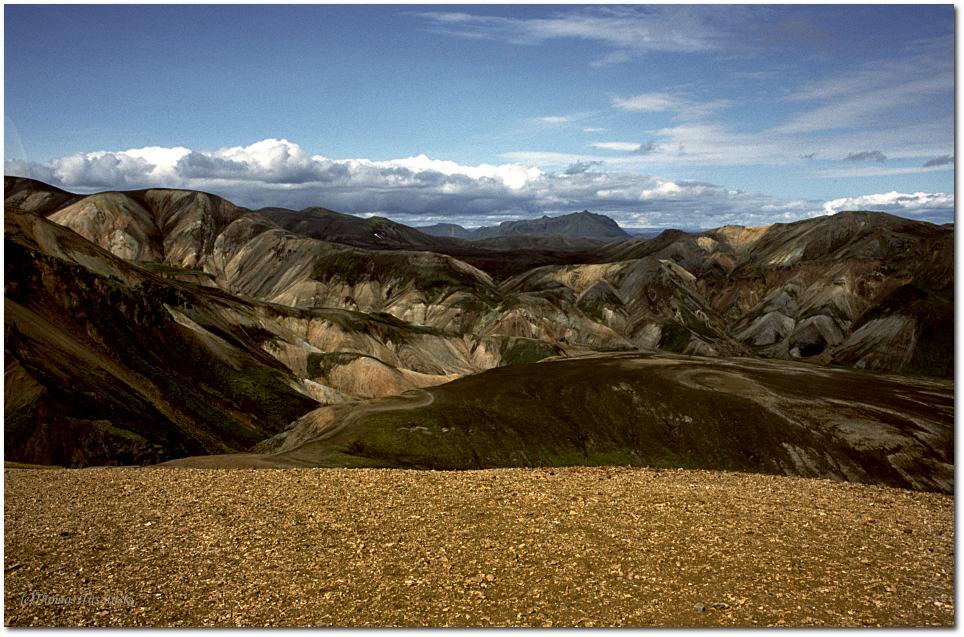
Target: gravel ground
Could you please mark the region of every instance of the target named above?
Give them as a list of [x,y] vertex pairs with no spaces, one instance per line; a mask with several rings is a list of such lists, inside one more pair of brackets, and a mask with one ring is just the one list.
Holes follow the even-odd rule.
[[319,626],[739,626],[762,625],[897,626],[954,625],[953,497],[829,481],[700,471],[590,468],[448,472],[342,469],[231,470],[141,468],[69,470],[5,469],[5,624],[9,626]]

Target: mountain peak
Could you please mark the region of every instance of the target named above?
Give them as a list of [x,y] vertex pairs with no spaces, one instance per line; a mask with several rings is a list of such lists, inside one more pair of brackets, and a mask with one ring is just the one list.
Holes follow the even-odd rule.
[[[456,235],[469,240],[476,240],[510,236],[524,236],[560,237],[572,239],[592,239],[604,241],[610,241],[628,238],[630,235],[608,216],[584,210],[559,216],[550,216],[545,214],[538,218],[501,222],[498,226],[490,227],[483,226],[474,230],[464,230]],[[453,226],[449,224],[438,224],[421,230],[431,234],[436,234],[444,236],[452,236]]]

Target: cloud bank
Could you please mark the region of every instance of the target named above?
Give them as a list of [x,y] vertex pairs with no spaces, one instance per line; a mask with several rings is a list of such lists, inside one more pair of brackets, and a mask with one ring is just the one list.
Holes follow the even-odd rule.
[[248,145],[210,151],[156,147],[75,154],[40,163],[7,160],[5,174],[31,177],[74,192],[163,187],[194,189],[215,193],[247,207],[283,206],[296,209],[316,205],[355,214],[381,214],[412,225],[448,221],[470,226],[486,225],[503,220],[572,212],[586,208],[609,215],[626,227],[710,227],[728,224],[752,225],[790,221],[852,208],[868,208],[942,222],[953,220],[954,196],[941,193],[877,194],[828,201],[786,201],[699,181],[672,180],[622,169],[608,170],[602,161],[575,158],[559,171],[548,171],[520,163],[465,165],[422,155],[382,161],[366,159],[332,159],[305,151],[300,145],[284,139],[267,139]]
[[935,210],[949,210],[950,216],[943,218],[943,222],[953,221],[954,196],[943,193],[900,193],[892,190],[892,192],[834,199],[823,204],[825,214],[833,214],[846,210],[866,210],[890,212],[901,216],[928,219]]

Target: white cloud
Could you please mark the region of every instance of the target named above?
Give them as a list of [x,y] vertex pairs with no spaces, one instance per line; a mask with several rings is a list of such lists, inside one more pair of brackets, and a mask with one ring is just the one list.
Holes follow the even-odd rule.
[[[762,131],[735,131],[723,125],[709,121],[684,122],[650,132],[651,138],[637,151],[621,155],[582,153],[565,153],[537,150],[520,150],[501,154],[506,160],[547,168],[581,162],[604,161],[608,166],[654,170],[672,166],[698,167],[715,166],[804,166],[812,176],[827,178],[910,174],[953,169],[952,165],[921,167],[923,161],[954,152],[947,138],[947,131],[954,129],[952,122],[940,120],[919,124],[837,134],[827,137],[813,138]],[[818,150],[817,159],[846,157],[857,148],[878,148],[893,163],[915,161],[916,167],[887,166],[822,168],[819,164],[815,165],[804,157]]]
[[424,12],[417,14],[427,21],[432,31],[461,38],[498,40],[520,45],[533,45],[552,40],[573,39],[599,43],[609,48],[610,52],[592,64],[596,66],[627,61],[635,54],[651,51],[672,52],[691,52],[709,50],[717,47],[718,28],[714,27],[712,11],[693,11],[687,7],[659,6],[617,6],[560,10],[550,16],[533,18],[512,18],[472,14],[464,12]]
[[126,151],[127,156],[137,159],[141,159],[154,166],[154,173],[167,171],[183,157],[191,152],[188,148],[180,147],[169,148],[154,146]]
[[642,143],[622,142],[598,142],[590,144],[593,148],[618,151],[631,152],[636,152],[640,151],[642,147]]
[[257,173],[262,180],[279,183],[295,183],[311,181],[319,178],[319,172],[329,167],[326,158],[319,156],[313,156],[306,152],[297,144],[284,139],[266,139],[247,146],[229,147],[207,154],[216,163],[225,168],[230,167],[246,172]]
[[591,133],[604,132],[608,129],[597,127],[588,127],[582,129],[584,133]]
[[612,98],[612,107],[627,112],[673,112],[675,117],[687,120],[695,120],[704,118],[722,109],[732,106],[734,102],[724,99],[717,99],[700,102],[691,99],[662,92],[641,93],[627,98],[617,97]]
[[539,118],[541,122],[549,124],[562,124],[570,122],[570,118],[566,116],[547,116]]
[[[267,139],[253,144],[208,151],[158,147],[76,154],[41,163],[6,161],[6,173],[32,177],[77,192],[154,187],[190,188],[215,193],[247,207],[279,206],[297,209],[317,205],[356,214],[382,214],[409,224],[445,220],[469,225],[490,224],[493,220],[570,212],[586,208],[608,214],[618,221],[668,227],[710,227],[728,224],[758,225],[807,217],[809,212],[859,207],[871,207],[945,221],[953,219],[953,195],[923,193],[878,195],[828,202],[783,201],[764,195],[737,191],[709,183],[666,178],[644,174],[630,168],[650,156],[637,154],[601,157],[590,154],[518,153],[502,164],[467,165],[421,155],[391,160],[333,159],[307,152],[297,144],[283,139]],[[724,151],[698,146],[698,156]],[[547,171],[546,164],[559,166]]]
[[665,93],[644,93],[638,95],[626,98],[617,97],[612,99],[613,106],[619,110],[641,112],[660,112],[674,110],[681,106],[681,102],[673,96]]
[[765,164],[775,165],[799,162],[802,146],[795,140],[791,140],[789,146],[780,139],[762,139],[753,133],[735,133],[719,125],[707,123],[688,123],[656,130],[653,139],[643,144],[632,144],[632,148],[621,145],[629,142],[615,142],[621,146],[613,147],[591,144],[598,149],[630,151],[631,154],[618,155],[561,153],[550,151],[515,151],[503,153],[502,157],[509,160],[544,167],[554,167],[579,162],[602,161],[609,165],[629,168],[656,167],[671,165],[694,166],[749,166]]
[[815,171],[813,175],[823,178],[850,178],[875,177],[916,174],[938,171],[942,171],[953,170],[953,165],[933,165],[931,166],[878,167],[832,169]]
[[165,167],[160,167],[152,164],[144,158],[131,153],[91,153],[89,154],[76,154],[55,159],[45,167],[51,178],[61,183],[71,185],[88,184],[92,187],[111,188],[123,188],[167,174]]
[[[829,215],[848,210],[869,210],[889,212],[903,216],[932,217],[943,215],[947,221],[953,221],[954,196],[943,193],[927,193],[923,192],[907,193],[892,192],[834,199],[823,204],[823,213]],[[946,219],[948,210],[951,216]]]
[[919,102],[925,95],[945,82],[926,81],[912,81],[896,86],[850,94],[843,94],[836,96],[823,105],[794,115],[772,130],[779,133],[810,133],[818,131],[836,130],[856,127],[860,128],[880,125],[882,117],[897,112]]
[[414,174],[435,173],[447,176],[465,176],[475,180],[486,179],[496,181],[513,190],[517,190],[540,177],[541,171],[537,168],[523,166],[515,164],[464,166],[452,161],[431,159],[422,154],[414,157],[380,162],[369,162],[365,160],[353,160],[360,164],[388,170],[398,167],[405,168]]
[[785,96],[785,102],[808,102],[816,105],[808,109],[801,110],[773,129],[775,133],[796,134],[852,128],[892,128],[895,121],[905,125],[913,115],[915,106],[936,95],[947,94],[947,113],[953,113],[954,70],[953,65],[953,41],[941,38],[928,41],[912,43],[892,57],[869,62],[855,70],[807,83]]
[[668,197],[675,197],[680,195],[685,191],[677,183],[670,181],[666,181],[658,184],[655,188],[643,190],[640,195],[642,199],[656,199]]

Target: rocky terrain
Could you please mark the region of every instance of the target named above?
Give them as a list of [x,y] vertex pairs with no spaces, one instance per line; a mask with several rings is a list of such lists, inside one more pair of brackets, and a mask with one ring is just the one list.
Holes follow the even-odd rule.
[[74,470],[5,470],[4,613],[6,626],[526,626],[749,627],[754,626],[913,627],[954,625],[954,505],[950,496],[829,481],[703,471],[591,468],[450,472],[308,469],[269,471],[111,468]]
[[[586,213],[533,222],[551,236],[510,235],[481,241],[435,237],[382,218],[362,219],[320,208],[247,210],[207,193],[163,189],[74,195],[28,179],[5,179],[5,339],[6,453],[11,461],[76,465],[160,462],[180,457],[256,450],[273,453],[338,421],[340,436],[368,431],[349,454],[328,428],[323,451],[303,453],[300,462],[461,467],[611,462],[771,471],[840,477],[946,491],[946,467],[954,464],[945,428],[954,416],[946,403],[951,384],[854,374],[845,378],[855,390],[839,393],[840,384],[825,383],[827,365],[948,379],[953,374],[953,229],[864,211],[766,228],[728,227],[697,233],[667,231],[654,238],[624,238],[604,245],[558,235],[545,229],[562,219],[568,227],[608,225],[605,217]],[[418,417],[466,433],[458,415],[432,416],[446,404],[488,420],[457,445],[442,444],[424,458],[418,433],[398,446],[399,427],[369,428],[370,415],[398,420],[396,404],[418,403],[426,395],[445,399],[419,408]],[[802,449],[817,449],[854,431],[873,431],[871,449],[848,443],[847,459],[814,460],[782,445],[764,443],[756,458],[732,458],[732,417],[746,407],[747,418],[792,446],[799,430],[810,432]],[[527,434],[495,402],[474,413],[465,389],[484,402],[508,388],[510,410],[544,413],[570,400],[551,387],[557,367],[541,367],[477,376],[486,370],[566,357],[579,358],[560,381],[595,391],[570,407],[581,420],[568,422],[560,412],[538,420],[551,428]],[[696,356],[687,364],[706,367],[723,393],[658,371],[651,364],[621,370],[606,387],[581,378],[610,378],[617,366],[584,358],[589,353],[659,351]],[[680,443],[674,418],[711,422],[722,439],[702,442],[720,451],[707,455]],[[826,388],[826,421],[804,417],[798,386]],[[914,397],[875,412],[869,407],[880,383]],[[759,358],[810,363],[760,372],[751,361]],[[708,395],[721,402],[718,415],[693,411]],[[660,404],[668,411],[641,419],[635,417],[641,406]],[[645,383],[669,383],[667,403]],[[846,402],[865,395],[859,408]]]

